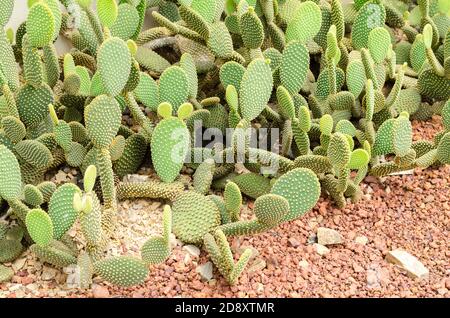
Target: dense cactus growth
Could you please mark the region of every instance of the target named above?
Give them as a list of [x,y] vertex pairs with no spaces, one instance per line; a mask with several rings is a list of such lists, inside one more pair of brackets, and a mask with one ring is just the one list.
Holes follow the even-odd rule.
[[[323,192],[339,207],[344,207],[348,199],[355,203],[361,196],[359,185],[367,175],[383,177],[395,172],[450,163],[450,13],[442,1],[429,0],[415,1],[356,1],[343,7],[339,0],[302,1],[298,0],[164,1],[131,1],[97,0],[95,10],[92,1],[71,0],[67,1],[49,0],[28,1],[29,11],[27,19],[14,34],[4,27],[11,17],[14,1],[2,1],[0,12],[0,202],[0,263],[13,262],[28,247],[41,261],[60,268],[76,264],[80,272],[80,288],[89,288],[95,274],[113,284],[126,287],[145,282],[150,266],[167,261],[171,253],[171,234],[185,243],[201,245],[229,284],[236,284],[251,256],[251,250],[245,250],[236,263],[227,238],[269,231],[282,223],[297,219],[312,209]],[[118,200],[136,198],[165,200],[161,235],[148,238],[137,255],[108,255],[108,245],[117,227]],[[412,119],[426,120],[435,114],[442,116],[444,129],[431,141],[413,141]],[[83,182],[58,185],[48,180],[50,174],[67,165],[83,175]],[[127,175],[136,173],[142,165],[151,165],[158,179],[140,183],[120,181]],[[71,51],[59,57],[53,44],[58,37],[64,37],[72,43]],[[0,283],[10,280],[14,272],[7,266],[0,264]],[[240,215],[246,199],[255,200],[251,217]],[[247,128],[261,140],[275,138],[267,147],[255,144]],[[143,22],[147,12],[158,25],[145,31]],[[76,247],[67,234],[73,229],[84,245]],[[191,179],[179,178],[186,173],[193,174]],[[226,140],[212,137],[225,134]]]

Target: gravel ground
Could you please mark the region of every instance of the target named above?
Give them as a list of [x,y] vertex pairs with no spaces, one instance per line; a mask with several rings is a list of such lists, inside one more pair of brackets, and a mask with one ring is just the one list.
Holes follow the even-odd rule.
[[[253,258],[236,286],[229,287],[215,269],[213,279],[205,282],[197,272],[197,267],[209,261],[204,251],[198,256],[191,254],[175,239],[173,253],[165,264],[153,267],[146,283],[137,287],[126,289],[110,286],[95,277],[93,288],[87,291],[76,290],[70,285],[71,269],[65,269],[65,273],[42,265],[28,251],[12,265],[16,273],[11,283],[0,285],[0,297],[215,297],[450,297],[450,271],[449,228],[450,206],[448,200],[450,192],[450,165],[437,169],[415,170],[413,175],[390,176],[381,181],[373,177],[367,177],[362,185],[364,197],[357,205],[349,203],[345,209],[336,209],[327,198],[321,198],[315,208],[301,219],[284,224],[273,230],[255,236],[229,240],[237,258],[246,246],[254,249]],[[163,204],[149,200],[121,201],[119,212],[120,229],[109,250],[114,254],[137,254],[142,243],[150,236],[161,231],[161,216]],[[388,263],[385,259],[386,253],[399,247],[417,257],[429,270],[429,277],[425,279],[412,279],[398,266]],[[318,254],[314,242],[318,227],[327,227],[338,231],[344,238],[344,244],[329,246],[329,253],[322,256]],[[415,139],[422,138],[431,140],[441,127],[441,120],[438,115],[428,122],[422,123],[414,122]],[[253,207],[250,201],[243,208],[243,214],[249,213]]]

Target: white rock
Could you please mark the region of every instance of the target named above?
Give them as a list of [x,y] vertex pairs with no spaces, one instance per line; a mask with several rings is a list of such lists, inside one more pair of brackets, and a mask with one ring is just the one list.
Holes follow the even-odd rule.
[[355,239],[355,243],[363,245],[366,245],[368,242],[368,238],[365,236],[357,236]]
[[316,252],[320,255],[322,256],[327,254],[331,251],[325,246],[317,243],[315,243],[312,245],[316,248]]
[[25,258],[21,258],[17,259],[12,263],[12,267],[15,272],[17,272],[24,267],[25,264],[27,260],[26,256]]
[[397,249],[398,250],[390,251],[386,256],[386,260],[391,263],[398,265],[406,270],[408,276],[415,278],[424,279],[422,278],[427,278],[429,274],[429,270],[414,256],[405,251]]
[[308,261],[304,260],[302,260],[298,263],[299,267],[303,268],[307,268],[309,265]]
[[207,263],[200,265],[196,268],[196,272],[202,277],[202,280],[206,281],[210,281],[213,277],[213,266],[211,262],[207,262]]
[[318,243],[321,245],[326,245],[339,244],[343,243],[343,238],[341,234],[335,230],[323,227],[319,227],[317,231],[317,235]]
[[51,280],[56,277],[57,273],[57,271],[56,269],[45,266],[44,265],[43,270],[41,275],[41,279],[47,281]]
[[184,250],[192,256],[196,258],[198,258],[200,255],[200,250],[197,246],[191,245],[185,245],[184,247],[183,245],[183,250]]

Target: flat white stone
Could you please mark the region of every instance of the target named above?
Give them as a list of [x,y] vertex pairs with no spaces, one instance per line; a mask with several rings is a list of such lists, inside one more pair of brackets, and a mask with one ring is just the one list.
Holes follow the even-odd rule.
[[414,256],[405,251],[397,249],[398,250],[390,251],[386,256],[386,261],[398,265],[404,269],[405,269],[408,275],[413,278],[418,278],[420,279],[427,278],[429,274],[429,270]]

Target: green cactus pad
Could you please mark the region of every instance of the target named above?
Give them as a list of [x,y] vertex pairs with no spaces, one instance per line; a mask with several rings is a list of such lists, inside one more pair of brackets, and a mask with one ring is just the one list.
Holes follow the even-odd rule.
[[408,117],[403,116],[399,116],[395,121],[393,127],[393,143],[394,153],[398,156],[402,157],[405,156],[411,147],[412,143],[412,126],[410,121]]
[[2,265],[0,263],[0,283],[6,282],[10,280],[14,275],[14,273],[13,269],[10,268]]
[[47,168],[53,163],[53,158],[52,154],[48,148],[43,144],[35,140],[23,140],[15,145],[14,149],[21,159],[28,163],[34,167],[39,168]]
[[114,164],[114,170],[119,177],[121,178],[126,175],[136,172],[144,159],[145,154],[147,149],[147,143],[145,139],[141,134],[135,134],[127,138],[122,156]]
[[248,11],[240,16],[239,24],[241,32],[242,39],[246,47],[250,49],[256,49],[260,48],[263,43],[264,39],[264,28],[262,23],[252,7],[249,7]]
[[70,250],[62,243],[55,240],[51,242],[49,246],[43,247],[36,244],[30,246],[30,250],[42,261],[50,264],[57,267],[62,268],[66,267],[72,264],[76,264],[77,260]]
[[440,100],[447,100],[450,96],[450,80],[445,78],[438,75],[431,69],[428,69],[420,73],[418,80],[418,87],[421,94],[429,98],[434,98]]
[[441,139],[438,145],[437,150],[436,158],[443,164],[450,164],[450,133],[446,133]]
[[131,69],[131,55],[127,45],[122,39],[113,37],[104,41],[103,43],[99,48],[97,55],[98,70],[102,84],[105,90],[109,95],[114,96],[118,95],[124,88],[128,81]]
[[169,242],[162,237],[154,237],[147,240],[141,248],[141,256],[144,261],[148,264],[159,264],[164,262],[170,255],[170,251]]
[[233,56],[233,44],[231,36],[226,26],[223,22],[216,22],[210,26],[210,36],[207,41],[207,46],[217,57],[227,59]]
[[44,2],[37,2],[30,8],[29,13],[27,19],[26,28],[30,43],[34,47],[42,47],[50,43],[53,39],[55,31],[55,22],[52,11]]
[[322,21],[322,14],[319,6],[312,1],[307,1],[302,3],[297,7],[295,12],[292,18],[288,23],[286,31],[286,40],[289,42],[294,40],[303,43],[305,43],[314,38],[319,31],[321,27]]
[[289,202],[283,197],[279,195],[271,194],[266,194],[256,199],[254,205],[254,213],[257,218],[259,222],[269,226],[274,226],[281,222],[286,216],[290,212],[289,206]]
[[294,168],[307,168],[311,170],[317,174],[331,172],[333,167],[331,162],[329,158],[325,156],[317,155],[301,155],[303,156],[298,156],[294,161]]
[[290,211],[283,220],[288,221],[293,220],[301,216],[311,209],[318,201],[320,194],[320,183],[314,172],[309,169],[303,168],[296,168],[283,175],[279,178],[277,180],[272,187],[271,192],[272,194],[276,194],[286,198],[289,203]]
[[156,127],[152,135],[151,144],[152,153],[151,154],[154,167],[159,177],[165,182],[171,182],[175,180],[181,169],[189,148],[189,131],[184,123],[177,118],[169,118],[161,121]]
[[50,200],[49,205],[49,211],[48,213],[52,221],[54,229],[54,238],[58,240],[71,228],[75,221],[77,217],[77,213],[73,207],[73,198],[76,193],[81,194],[80,190],[75,184],[68,183],[59,187],[53,194]]
[[4,263],[11,262],[18,258],[21,254],[23,250],[23,247],[19,240],[12,240],[5,238],[0,240],[0,263]]
[[26,135],[26,128],[22,122],[17,117],[11,116],[6,116],[1,119],[1,125],[3,129],[5,134],[11,141],[11,142],[16,143],[22,140]]
[[309,67],[309,60],[310,62],[309,54],[307,49],[304,45],[297,41],[293,41],[287,45],[283,53],[282,61],[280,67],[280,79],[282,84],[291,94],[295,94],[299,92],[305,81]]
[[391,43],[391,38],[389,32],[383,27],[378,27],[371,30],[369,34],[368,41],[368,47],[371,55],[375,63],[381,64],[386,57]]
[[89,137],[96,146],[100,148],[105,148],[109,146],[116,135],[121,123],[121,115],[119,103],[114,98],[104,95],[100,95],[93,100],[85,109],[84,117],[87,131]]
[[83,235],[88,243],[92,247],[99,246],[101,242],[103,233],[102,228],[102,208],[98,198],[95,193],[90,193],[92,194],[87,194],[86,199],[90,202],[91,206],[87,209],[80,212],[79,215],[80,224]]
[[26,84],[19,89],[17,96],[17,106],[21,120],[27,127],[32,128],[38,126],[42,121],[48,114],[48,105],[53,104],[54,100],[53,93],[51,89],[47,84],[43,84],[39,87],[35,87],[29,84]]
[[219,225],[221,217],[220,212],[215,203],[208,198],[196,192],[188,192],[179,196],[174,202],[172,207],[173,215],[173,233],[181,240],[186,243],[199,244],[201,243],[204,235]]
[[388,154],[393,152],[393,136],[395,119],[389,119],[382,124],[377,131],[375,141],[373,147],[373,154],[378,155]]
[[240,91],[240,105],[243,118],[250,121],[257,117],[267,105],[271,95],[273,83],[272,73],[267,61],[260,59],[254,59],[248,66],[246,71],[243,76]]
[[187,75],[185,71],[181,67],[177,66],[173,66],[166,69],[161,75],[159,83],[159,87],[160,103],[167,102],[173,106],[175,111],[177,111],[181,104],[187,101],[189,94],[189,85]]
[[271,188],[270,179],[260,175],[253,173],[249,173],[232,177],[232,181],[237,184],[240,190],[246,195],[254,199],[259,197],[270,192]]
[[382,27],[384,24],[386,16],[386,11],[382,4],[378,3],[375,1],[368,1],[358,12],[358,14],[352,28],[351,37],[353,46],[357,49],[360,49],[364,47],[368,48],[368,40],[370,31],[378,27]]
[[117,18],[118,14],[118,6],[115,0],[97,0],[97,10],[98,16],[103,26],[109,27],[113,25]]
[[51,219],[48,214],[44,211],[40,209],[33,209],[28,212],[26,218],[25,222],[28,232],[35,243],[41,247],[45,247],[49,245],[53,238],[53,224]]
[[238,63],[233,61],[231,61],[222,65],[220,69],[220,74],[219,72],[221,82],[222,84],[225,89],[230,85],[234,86],[238,92],[239,92],[241,85],[242,79],[246,71],[245,67]]
[[148,269],[146,263],[138,259],[127,256],[116,256],[96,262],[94,264],[94,272],[107,281],[115,285],[122,287],[129,287],[143,283],[148,275]]
[[44,203],[44,199],[43,195],[39,189],[35,186],[30,184],[26,184],[23,190],[24,198],[24,200],[28,205],[33,207],[37,207],[43,204]]
[[128,3],[121,3],[118,8],[118,15],[116,20],[110,27],[111,34],[125,41],[129,39],[135,34],[138,27],[140,18],[139,19],[139,14],[136,8],[132,5]]

